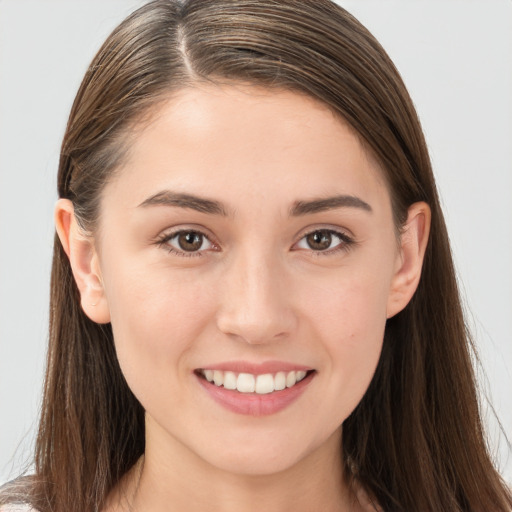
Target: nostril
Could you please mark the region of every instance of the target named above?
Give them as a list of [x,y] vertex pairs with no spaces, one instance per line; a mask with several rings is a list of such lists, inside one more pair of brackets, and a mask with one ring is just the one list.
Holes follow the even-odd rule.
[[224,313],[217,318],[217,327],[223,334],[227,335],[236,340],[251,344],[258,344],[271,343],[285,339],[292,333],[295,326],[295,322],[291,313],[282,312],[273,313],[268,310],[265,314],[262,312],[253,311],[251,315],[232,313]]

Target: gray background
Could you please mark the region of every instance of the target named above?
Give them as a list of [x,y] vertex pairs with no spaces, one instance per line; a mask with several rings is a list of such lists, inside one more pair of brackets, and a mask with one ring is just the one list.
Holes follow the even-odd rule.
[[[512,438],[512,21],[511,0],[349,0],[341,2],[378,37],[399,68],[416,104],[427,138],[448,224],[470,324],[478,343],[483,369],[479,373],[482,391],[490,397],[507,434]],[[53,229],[52,211],[56,195],[55,179],[60,145],[72,100],[84,73],[96,50],[115,25],[143,0],[5,0],[0,2],[0,482],[15,476],[30,458],[40,400],[46,342],[49,275]],[[488,406],[484,406],[492,448],[501,457],[500,468],[508,481],[512,482],[512,458]]]

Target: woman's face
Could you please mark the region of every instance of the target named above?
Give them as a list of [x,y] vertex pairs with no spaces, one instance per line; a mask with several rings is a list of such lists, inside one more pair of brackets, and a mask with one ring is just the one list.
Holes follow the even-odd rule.
[[288,468],[317,453],[338,453],[342,423],[358,404],[370,383],[380,355],[386,319],[397,311],[394,283],[402,261],[394,227],[389,194],[381,172],[349,128],[323,105],[296,93],[233,85],[224,87],[204,86],[182,90],[162,106],[154,120],[135,136],[126,164],[106,187],[102,196],[100,225],[96,243],[101,278],[121,368],[131,389],[147,412],[147,447],[165,458],[179,450],[180,456],[239,474],[267,474]]

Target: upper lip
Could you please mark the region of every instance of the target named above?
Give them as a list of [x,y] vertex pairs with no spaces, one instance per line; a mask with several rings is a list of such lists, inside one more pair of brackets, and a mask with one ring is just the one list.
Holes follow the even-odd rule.
[[259,363],[254,363],[246,361],[226,361],[204,366],[197,369],[206,370],[210,370],[231,371],[235,373],[247,373],[255,375],[269,374],[276,373],[281,371],[285,372],[296,371],[309,371],[314,369],[308,366],[282,361],[267,361]]

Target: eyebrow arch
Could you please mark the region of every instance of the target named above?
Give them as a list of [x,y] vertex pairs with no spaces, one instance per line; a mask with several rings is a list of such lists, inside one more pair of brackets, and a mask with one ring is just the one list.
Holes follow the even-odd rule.
[[141,203],[139,207],[155,206],[156,205],[171,206],[192,209],[203,213],[227,216],[226,210],[220,202],[185,193],[179,193],[167,190],[156,193]]
[[290,210],[290,216],[299,216],[327,211],[328,210],[340,208],[358,208],[368,212],[372,213],[373,211],[370,205],[358,197],[350,195],[338,195],[336,196],[305,201],[298,201],[294,203]]

